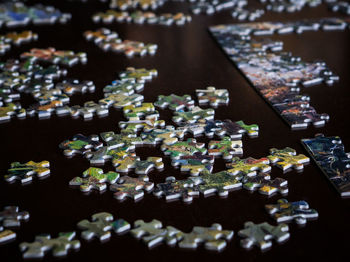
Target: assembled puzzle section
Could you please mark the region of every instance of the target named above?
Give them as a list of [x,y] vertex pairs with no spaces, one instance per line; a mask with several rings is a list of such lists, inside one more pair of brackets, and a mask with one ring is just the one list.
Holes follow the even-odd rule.
[[316,134],[315,138],[303,139],[301,141],[302,143],[316,163],[328,179],[333,185],[342,197],[346,197],[350,196],[350,157],[349,153],[346,153],[340,137],[338,136],[333,136],[327,137],[322,134]]
[[293,129],[302,129],[306,128],[311,124],[317,127],[325,125],[329,118],[328,114],[319,114],[309,103],[310,97],[300,94],[301,88],[322,83],[323,82],[330,86],[340,79],[327,66],[324,62],[304,62],[298,57],[294,57],[291,53],[281,52],[283,48],[283,43],[278,41],[274,41],[264,38],[255,38],[255,36],[290,33],[294,32],[298,33],[302,33],[306,31],[316,31],[321,29],[328,30],[344,30],[349,24],[347,20],[336,18],[322,18],[324,19],[306,20],[286,23],[278,22],[264,22],[241,24],[212,26],[209,30],[225,52],[246,77],[254,87],[289,125]]

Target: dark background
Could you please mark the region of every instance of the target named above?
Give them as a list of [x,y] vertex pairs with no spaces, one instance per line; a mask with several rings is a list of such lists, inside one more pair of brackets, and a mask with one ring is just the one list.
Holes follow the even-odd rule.
[[[79,132],[87,135],[110,131],[119,132],[118,122],[124,119],[120,111],[111,109],[108,118],[96,118],[91,121],[52,116],[49,120],[39,120],[35,117],[22,120],[15,119],[0,126],[2,150],[0,172],[4,175],[12,162],[19,162],[49,160],[51,164],[51,177],[41,181],[34,177],[32,184],[23,186],[18,183],[10,184],[0,180],[0,206],[17,205],[23,210],[30,211],[30,220],[17,229],[17,240],[0,247],[1,261],[22,261],[18,245],[24,241],[32,242],[36,234],[49,233],[56,237],[59,232],[77,230],[76,223],[83,219],[89,219],[92,214],[103,211],[110,212],[117,218],[123,218],[131,223],[138,219],[148,221],[155,219],[162,221],[164,226],[171,225],[188,233],[194,226],[209,226],[213,223],[220,223],[224,229],[235,230],[235,236],[222,253],[208,252],[202,247],[196,251],[173,248],[162,245],[150,250],[142,243],[129,235],[121,236],[113,235],[109,242],[102,244],[96,239],[89,243],[83,240],[80,251],[70,253],[64,261],[88,260],[113,261],[119,260],[174,261],[206,260],[263,261],[279,260],[294,261],[298,259],[337,259],[348,254],[350,208],[350,200],[342,199],[313,162],[300,174],[294,171],[285,174],[274,166],[270,176],[287,178],[289,185],[288,201],[305,200],[319,212],[319,220],[309,222],[302,228],[290,223],[290,240],[282,245],[274,243],[271,250],[263,253],[256,248],[248,252],[239,246],[238,232],[246,221],[275,223],[264,210],[264,204],[276,202],[281,196],[276,195],[269,198],[256,192],[251,193],[244,189],[230,193],[224,200],[215,195],[207,199],[201,196],[188,205],[178,201],[169,203],[148,193],[140,202],[134,203],[131,199],[121,203],[112,198],[112,192],[83,194],[78,189],[70,188],[67,183],[74,177],[81,175],[90,165],[83,157],[66,158],[58,147],[59,143]],[[331,87],[320,85],[307,88],[302,93],[311,95],[311,104],[320,113],[327,112],[331,118],[325,127],[317,129],[313,127],[300,131],[292,131],[263,99],[254,90],[224,54],[207,31],[208,26],[223,23],[237,23],[228,12],[207,16],[203,15],[193,16],[193,22],[182,27],[174,26],[115,24],[105,26],[118,32],[122,38],[158,44],[159,48],[155,56],[136,57],[129,59],[121,55],[103,51],[83,38],[82,34],[85,30],[96,29],[102,26],[93,23],[90,17],[94,12],[108,9],[105,3],[74,3],[67,1],[44,1],[74,15],[71,22],[66,25],[24,27],[39,33],[39,41],[14,48],[0,60],[15,56],[34,47],[65,49],[88,52],[88,64],[71,67],[68,76],[84,80],[93,80],[98,90],[94,94],[76,95],[71,98],[71,105],[80,104],[90,100],[98,101],[103,96],[102,88],[117,78],[117,74],[128,66],[158,69],[159,77],[146,85],[143,93],[146,102],[154,102],[159,94],[189,94],[195,97],[195,89],[204,88],[210,85],[220,88],[227,88],[231,94],[229,106],[216,109],[216,119],[244,120],[248,124],[257,123],[260,127],[260,136],[254,139],[243,137],[244,157],[266,157],[271,147],[283,148],[287,146],[294,148],[299,153],[307,154],[301,145],[300,139],[312,137],[317,133],[341,136],[346,149],[350,147],[348,107],[350,103],[349,88],[350,82],[349,67],[350,37],[349,32],[311,32],[271,37],[284,42],[284,50],[291,51],[305,61],[320,59],[326,61],[330,68],[340,76],[340,82]],[[331,13],[323,5],[317,8],[307,8],[295,14],[284,14],[268,13],[258,21],[293,21],[304,18],[317,18],[340,15]],[[149,176],[156,183],[162,182],[168,176],[175,176],[180,179],[188,176],[171,166],[169,157],[163,157],[166,167],[163,172],[152,171]],[[182,11],[188,14],[188,3],[177,2],[165,4],[157,13]],[[137,148],[137,153],[143,160],[148,156],[164,156],[157,147]],[[162,119],[171,125],[171,110],[160,110]],[[224,161],[217,159],[214,166],[214,172],[224,170]],[[22,104],[27,106],[33,102],[30,97],[25,97]],[[104,171],[112,170],[111,164],[105,164]],[[205,137],[199,137],[197,141],[208,142]],[[46,260],[60,260],[48,255]],[[1,33],[13,30],[2,28]]]

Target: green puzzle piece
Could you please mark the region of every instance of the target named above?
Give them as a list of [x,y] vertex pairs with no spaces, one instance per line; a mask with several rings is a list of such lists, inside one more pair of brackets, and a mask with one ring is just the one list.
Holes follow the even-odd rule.
[[199,152],[204,155],[207,151],[207,149],[203,147],[206,145],[203,143],[197,143],[195,139],[188,138],[187,141],[179,141],[171,145],[167,145],[163,144],[161,148],[164,152],[164,154],[169,155],[170,155],[171,158],[175,159],[179,159],[181,156],[192,155],[197,152]]
[[302,164],[309,163],[310,159],[304,155],[302,154],[297,155],[295,150],[291,148],[287,147],[285,148],[280,150],[275,148],[270,149],[270,154],[268,158],[271,162],[272,163],[276,163],[278,167],[279,167],[284,171],[293,168],[298,170],[302,170],[305,166]]
[[233,140],[232,141],[230,137],[223,137],[221,141],[210,141],[208,145],[209,148],[208,153],[210,155],[217,156],[221,156],[226,160],[232,159],[233,154],[234,155],[243,155],[242,142],[241,140]]
[[267,172],[271,170],[271,168],[269,164],[269,160],[268,158],[264,158],[256,159],[250,157],[245,159],[241,159],[237,157],[234,157],[231,162],[226,164],[227,168],[230,168],[227,170],[230,174],[234,175],[242,173],[242,174],[247,175],[254,175],[256,174],[256,170],[258,170],[262,172]]
[[210,120],[214,119],[214,115],[215,113],[214,109],[202,109],[199,107],[195,107],[190,110],[192,111],[183,112],[185,111],[178,111],[174,112],[175,116],[174,115],[172,119],[175,123],[180,124],[186,124],[195,123],[199,121],[199,120],[203,121],[204,119],[206,120]]

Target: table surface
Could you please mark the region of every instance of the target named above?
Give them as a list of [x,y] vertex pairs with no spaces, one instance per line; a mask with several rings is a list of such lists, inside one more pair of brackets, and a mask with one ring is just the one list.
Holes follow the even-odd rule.
[[[107,27],[118,32],[122,38],[158,44],[159,48],[155,56],[127,58],[122,55],[103,51],[83,38],[82,34],[85,30],[96,29],[102,26],[93,23],[90,18],[94,12],[107,9],[107,3],[74,3],[67,1],[48,1],[63,11],[73,13],[72,21],[66,25],[42,26],[28,26],[27,28],[39,33],[39,41],[16,48],[1,58],[18,57],[20,53],[34,47],[64,49],[87,52],[88,64],[70,67],[68,76],[82,80],[93,80],[97,88],[94,94],[72,96],[71,104],[82,104],[86,101],[99,99],[103,97],[102,88],[117,78],[117,74],[128,66],[158,69],[159,77],[146,85],[142,93],[147,101],[154,102],[159,94],[167,95],[173,93],[195,95],[195,90],[211,86],[229,89],[231,101],[227,107],[219,107],[216,111],[216,119],[244,120],[247,124],[256,123],[261,127],[259,137],[254,139],[243,137],[244,157],[267,157],[270,148],[292,147],[299,153],[307,154],[299,140],[312,137],[317,133],[341,136],[346,149],[350,148],[350,130],[348,108],[350,101],[349,91],[350,79],[349,68],[350,36],[349,31],[339,32],[308,32],[301,35],[292,34],[272,37],[284,42],[284,48],[305,61],[324,60],[340,77],[340,81],[333,86],[319,85],[302,90],[311,96],[312,104],[319,113],[327,112],[331,120],[322,128],[311,128],[293,132],[248,83],[225,55],[207,31],[209,25],[236,23],[226,11],[212,16],[194,15],[191,23],[182,27],[126,24],[112,24]],[[17,229],[17,240],[0,247],[1,261],[23,261],[17,245],[24,241],[32,242],[36,234],[49,233],[55,236],[59,232],[77,230],[76,223],[83,219],[87,219],[96,212],[109,212],[132,223],[138,219],[148,221],[156,219],[187,232],[194,226],[209,226],[213,223],[220,223],[224,229],[232,229],[237,233],[246,221],[275,223],[264,210],[264,204],[275,203],[280,195],[270,197],[242,190],[231,192],[226,199],[217,196],[196,198],[191,205],[178,201],[168,203],[149,194],[135,204],[131,199],[121,203],[114,199],[111,192],[83,195],[78,189],[70,188],[67,183],[74,177],[81,175],[89,166],[89,162],[78,156],[71,159],[66,158],[58,147],[59,143],[79,132],[87,135],[110,131],[119,132],[118,122],[124,119],[120,111],[112,109],[108,117],[95,118],[91,121],[54,116],[47,120],[39,120],[35,117],[22,120],[15,120],[1,125],[2,149],[0,170],[4,175],[11,162],[18,162],[48,160],[51,164],[51,176],[43,181],[36,179],[29,185],[9,184],[2,180],[0,184],[0,206],[17,205],[23,210],[30,212],[30,220]],[[80,252],[71,252],[63,261],[77,261],[77,259],[109,261],[122,260],[170,261],[211,260],[260,261],[307,259],[336,259],[347,255],[350,213],[350,200],[341,198],[315,164],[311,162],[302,173],[292,171],[285,174],[276,167],[272,167],[271,176],[287,178],[289,186],[289,192],[287,197],[289,201],[305,200],[319,212],[319,220],[308,222],[304,228],[290,223],[290,240],[282,245],[274,243],[272,249],[263,253],[256,249],[247,251],[239,246],[240,238],[235,235],[222,253],[208,252],[202,247],[195,251],[169,247],[162,245],[150,250],[142,243],[129,235],[112,237],[107,243],[102,244],[95,240],[90,242],[82,241]],[[304,18],[318,18],[340,15],[331,13],[323,5],[316,8],[306,8],[300,12],[292,14],[268,13],[258,21],[293,21]],[[171,166],[169,157],[164,156],[165,168],[162,172],[152,171],[149,178],[156,183],[162,182],[167,175],[183,179],[187,176]],[[183,2],[165,3],[157,12],[188,11],[188,4]],[[163,156],[159,147],[142,147],[135,150],[142,159],[148,156]],[[171,124],[171,111],[160,110],[161,118]],[[214,173],[224,169],[224,161],[217,159],[214,166]],[[33,102],[28,96],[22,102],[26,106]],[[112,170],[111,164],[105,164],[104,171]],[[205,137],[198,137],[197,141],[208,142]],[[46,260],[56,260],[49,255]],[[10,31],[3,28],[1,32]]]

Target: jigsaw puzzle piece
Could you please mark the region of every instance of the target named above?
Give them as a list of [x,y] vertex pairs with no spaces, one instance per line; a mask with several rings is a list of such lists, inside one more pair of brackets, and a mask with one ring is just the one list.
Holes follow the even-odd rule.
[[159,112],[155,110],[154,104],[150,103],[142,103],[141,106],[130,105],[123,108],[123,112],[125,117],[129,120],[153,119],[156,120],[159,118]]
[[171,145],[177,142],[178,142],[179,139],[183,139],[185,132],[186,131],[179,130],[174,128],[176,127],[169,125],[162,129],[152,129],[151,131],[147,132],[142,132],[141,134],[144,144],[155,145],[160,142],[163,144],[167,145]]
[[201,104],[205,105],[208,104],[213,107],[216,107],[220,105],[227,105],[229,101],[229,93],[227,89],[217,89],[214,87],[210,86],[205,89],[196,89],[196,93],[200,106]]
[[204,245],[206,249],[211,250],[219,251],[224,249],[227,245],[226,241],[230,241],[235,233],[231,230],[223,230],[221,225],[216,223],[211,225],[211,227],[203,227],[195,226],[190,233],[178,232],[176,235],[179,244],[178,244],[180,248],[187,248],[196,249],[198,246],[198,244],[205,243]]
[[43,235],[36,236],[34,242],[30,243],[24,242],[19,245],[20,249],[23,253],[23,258],[42,258],[45,256],[45,252],[52,251],[52,255],[55,257],[59,257],[66,256],[68,252],[68,250],[72,249],[77,250],[80,248],[80,240],[73,240],[75,236],[75,232],[67,232],[65,233],[59,233],[58,237],[51,239],[51,236],[47,234]]
[[8,242],[15,239],[16,237],[16,233],[11,230],[6,229],[1,231],[1,226],[0,228],[0,244]]
[[134,178],[127,176],[123,176],[116,182],[118,183],[113,184],[110,186],[110,190],[115,192],[114,197],[119,200],[123,200],[127,197],[132,198],[136,201],[144,196],[144,189],[147,193],[148,192],[152,190],[154,186],[154,183],[148,181],[148,177]]
[[[22,220],[23,221],[27,221],[29,218],[29,213],[26,211],[20,211],[19,213],[19,207],[17,206],[8,206],[4,207],[3,211],[0,211],[0,222],[3,227],[16,227],[20,226]],[[0,231],[2,227],[0,225]]]
[[250,125],[246,125],[243,121],[232,122],[231,120],[227,119],[223,121],[219,120],[209,120],[205,122],[206,124],[205,129],[205,133],[208,137],[212,137],[214,134],[220,137],[224,136],[228,136],[232,139],[241,139],[243,134],[248,134],[249,137],[254,137],[258,136],[259,127],[255,124]]
[[79,186],[81,191],[84,192],[88,192],[94,189],[100,191],[104,191],[107,187],[107,183],[112,184],[116,182],[119,177],[119,174],[111,171],[105,174],[104,173],[102,169],[98,168],[90,167],[90,168],[83,172],[83,173],[82,177],[76,177],[72,179],[69,183],[69,185],[74,186]]
[[135,156],[126,156],[125,158],[121,159],[115,159],[113,160],[113,164],[118,172],[129,172],[129,169],[135,169],[135,173],[138,174],[142,174],[146,175],[154,168],[160,170],[164,168],[164,165],[161,157],[149,157],[145,160],[140,160],[140,158]]
[[72,94],[78,93],[83,94],[87,92],[91,93],[95,92],[95,86],[93,82],[85,80],[86,81],[80,81],[76,79],[72,79],[70,80],[64,80],[61,82],[57,83],[55,87],[61,90],[66,94],[69,96],[74,95]]
[[276,178],[272,180],[270,179],[270,175],[265,173],[260,173],[253,176],[246,176],[242,179],[243,187],[248,190],[253,191],[257,189],[259,189],[259,193],[267,195],[271,195],[277,192],[283,195],[287,194],[288,192],[288,181],[284,179],[280,178]]
[[260,224],[255,224],[252,222],[246,222],[244,226],[245,228],[239,231],[238,235],[244,238],[240,242],[242,247],[246,249],[250,249],[253,245],[257,246],[262,250],[264,250],[272,246],[271,238],[275,240],[279,243],[286,241],[290,235],[288,231],[289,229],[287,224],[281,224],[277,226],[273,226],[265,222]]
[[108,85],[103,88],[103,92],[106,94],[114,94],[131,95],[142,90],[144,88],[144,84],[142,83],[136,83],[134,79],[128,79],[124,80],[116,80],[112,81],[112,84]]
[[270,149],[270,154],[268,158],[271,162],[272,163],[276,163],[278,167],[279,167],[284,171],[289,170],[287,169],[293,168],[297,170],[303,170],[305,164],[309,163],[310,159],[304,155],[302,154],[297,155],[296,151],[291,148],[287,147],[285,148],[280,150],[275,148]]
[[195,123],[201,120],[201,121],[206,120],[210,120],[214,119],[215,112],[214,109],[200,109],[202,108],[196,106],[191,109],[191,111],[187,111],[185,112],[181,110],[182,111],[175,111],[172,120],[179,125],[189,124],[191,123]]
[[305,201],[288,202],[288,200],[284,199],[279,199],[276,204],[265,205],[265,208],[270,215],[279,223],[284,222],[294,221],[298,224],[305,224],[308,219],[316,219],[318,216],[318,212],[314,209],[310,209],[308,203]]
[[194,101],[190,95],[186,95],[180,96],[172,94],[167,96],[161,95],[158,96],[158,100],[154,103],[154,105],[163,109],[168,108],[174,111],[177,111],[185,109],[190,110],[194,107]]
[[263,172],[268,172],[271,170],[271,166],[269,164],[270,162],[268,158],[264,158],[256,159],[249,157],[245,159],[241,159],[237,157],[234,157],[231,162],[226,164],[226,168],[230,168],[226,171],[233,175],[242,174],[248,176],[256,175],[256,170]]
[[89,160],[91,165],[104,165],[106,161],[110,161],[112,162],[116,159],[122,159],[126,157],[127,156],[135,156],[135,153],[129,152],[133,150],[133,149],[128,146],[120,147],[112,149],[107,146],[104,146],[93,152],[86,152],[85,157]]
[[203,155],[199,152],[198,152],[188,156],[183,156],[179,159],[176,159],[172,161],[172,165],[175,166],[181,166],[181,171],[188,172],[190,172],[191,177],[192,176],[197,176],[200,174],[210,172],[212,171],[214,162],[214,156]]
[[131,95],[115,94],[105,94],[106,98],[99,100],[99,104],[106,107],[109,107],[113,106],[115,108],[121,109],[122,108],[129,105],[134,105],[139,106],[144,99],[144,95],[135,94]]
[[119,73],[119,76],[121,80],[131,80],[136,82],[137,83],[144,83],[147,81],[151,80],[158,75],[158,71],[155,69],[149,69],[141,68],[137,69],[133,67],[127,67],[126,70]]
[[223,137],[221,141],[210,141],[208,145],[209,148],[208,153],[210,155],[217,156],[221,156],[223,159],[228,160],[232,159],[233,154],[234,155],[243,155],[242,141],[240,140],[233,140],[232,141],[230,137]]
[[60,142],[59,148],[64,150],[64,155],[68,157],[71,157],[77,154],[85,155],[88,151],[89,152],[93,149],[97,149],[103,146],[103,143],[99,141],[99,137],[96,135],[94,135],[87,137],[81,134],[77,134],[70,140],[66,140],[61,143]]
[[143,141],[141,137],[138,137],[135,133],[133,129],[124,129],[126,130],[122,130],[120,134],[116,134],[112,131],[106,132],[101,133],[100,135],[103,141],[105,141],[109,149],[114,149],[120,147],[126,147],[127,150],[134,150],[135,146],[142,145]]
[[22,106],[12,103],[10,103],[5,106],[1,106],[0,109],[0,122],[10,121],[12,116],[16,116],[20,119],[25,118],[26,116],[26,110],[22,108],[20,107]]
[[161,128],[165,126],[165,121],[163,120],[150,119],[147,119],[143,120],[138,120],[120,121],[119,123],[119,127],[122,129],[129,131],[129,130],[134,132],[136,133],[139,131],[149,132],[159,127]]
[[151,220],[153,221],[147,223],[142,220],[138,220],[134,222],[134,229],[131,230],[131,233],[134,237],[140,239],[141,237],[144,243],[150,248],[164,241],[169,245],[173,245],[176,243],[176,239],[175,235],[180,231],[173,227],[169,226],[164,229],[161,222],[155,219]]
[[49,167],[50,165],[49,161],[43,161],[39,162],[29,161],[29,162],[21,164],[22,163],[16,162],[11,163],[11,167],[12,168],[8,169],[8,173],[4,177],[7,182],[13,182],[17,180],[21,181],[22,184],[32,181],[32,178],[34,174],[39,178],[43,178],[49,175],[50,171]]
[[195,139],[188,138],[187,141],[179,141],[171,145],[167,145],[163,144],[160,149],[165,152],[164,153],[165,155],[169,155],[173,159],[178,159],[182,156],[186,156],[196,154],[194,153],[198,152],[202,154],[206,154],[207,150],[204,143],[197,143]]
[[165,182],[163,183],[159,183],[156,185],[156,189],[154,190],[154,194],[158,197],[166,196],[164,198],[168,201],[176,200],[181,199],[185,202],[190,202],[192,201],[194,196],[199,196],[199,192],[197,187],[196,186],[194,181],[190,179],[182,180],[178,180],[177,181],[175,177],[167,177]]

